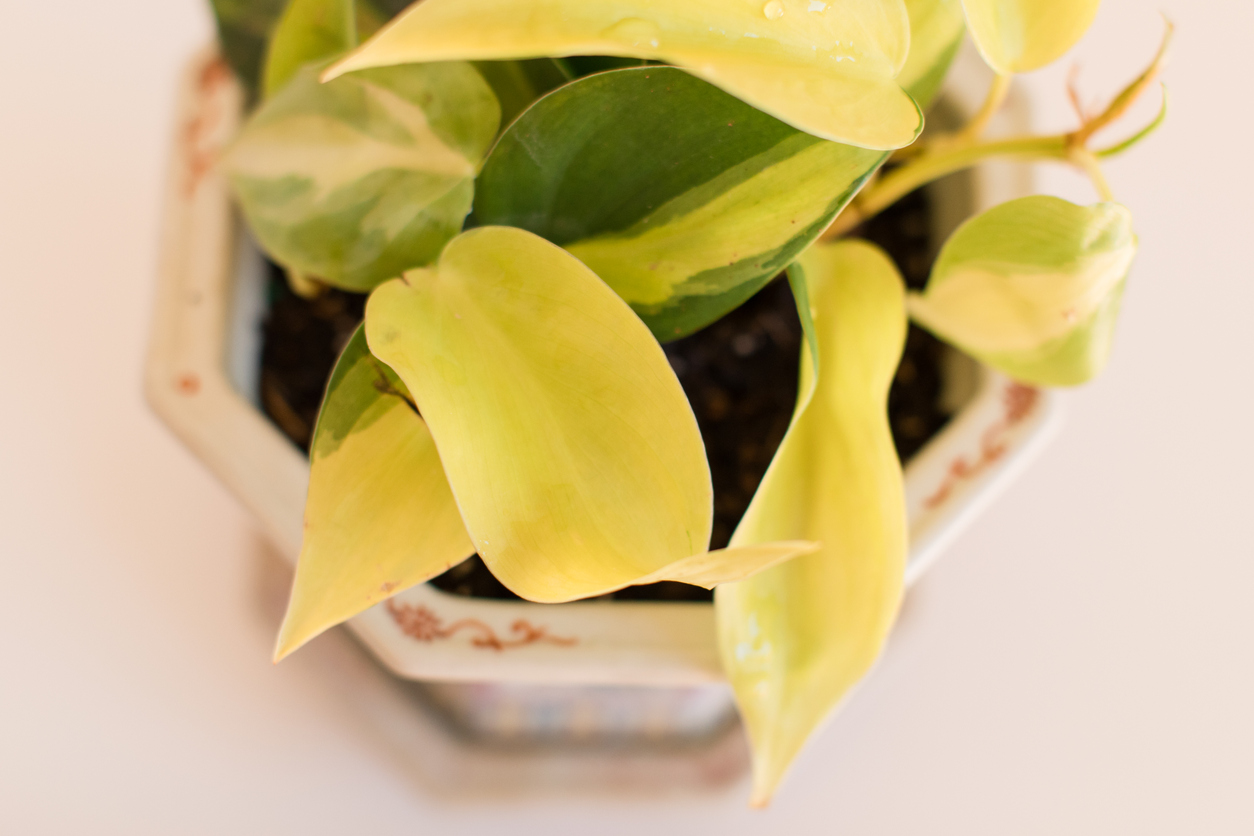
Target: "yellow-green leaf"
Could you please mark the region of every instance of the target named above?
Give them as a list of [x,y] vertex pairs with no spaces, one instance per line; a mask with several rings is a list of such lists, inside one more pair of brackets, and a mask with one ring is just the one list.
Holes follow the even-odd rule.
[[434,267],[412,271],[377,288],[367,304],[366,331],[371,350],[405,381],[430,429],[474,545],[495,576],[521,597],[540,602],[558,602],[600,594],[632,583],[682,559],[707,550],[712,522],[712,489],[703,444],[692,410],[658,342],[622,299],[571,254],[531,233],[507,227],[482,227],[464,233],[449,244]]
[[939,90],[961,43],[965,28],[961,0],[906,0],[911,32],[910,49],[907,61],[897,79],[898,83],[909,93],[922,108],[926,108]]
[[500,109],[488,84],[468,63],[448,63],[376,69],[320,84],[313,69],[303,70],[255,113],[222,161],[249,225],[263,247],[279,264],[341,288],[363,291],[412,267],[428,264],[460,230],[473,202],[473,179],[497,132]]
[[1108,358],[1122,290],[1138,245],[1127,208],[1107,202],[1084,208],[1055,197],[1033,195],[998,206],[966,222],[944,246],[923,294],[910,294],[909,312],[919,324],[983,361],[1024,382],[1052,386],[1075,385],[1093,378],[1104,366]]
[[802,356],[800,397],[792,424],[731,543],[733,548],[794,538],[819,542],[822,548],[741,582],[719,587],[715,596],[721,654],[747,729],[753,751],[754,805],[764,806],[805,741],[873,666],[896,615],[904,582],[907,535],[903,481],[887,418],[887,394],[903,349],[906,330],[903,283],[889,258],[873,246],[856,240],[812,247],[790,273],[812,350]]
[[357,44],[355,21],[354,0],[290,0],[269,42],[263,75],[263,91],[267,98],[284,86],[305,64],[330,58],[354,48]]
[[998,73],[1008,74],[1029,72],[1051,63],[1068,51],[1090,27],[1100,4],[1099,0],[962,0],[969,28],[977,46],[988,64]]
[[655,59],[675,64],[800,130],[830,140],[881,150],[901,147],[913,141],[923,125],[920,111],[894,80],[905,62],[909,43],[909,20],[903,0],[687,0],[682,3],[652,0],[423,0],[330,70],[328,77],[363,68],[412,62],[604,55]]
[[402,381],[368,351],[363,331],[360,327],[342,354],[331,377],[311,447],[311,475],[305,515],[305,533],[290,602],[279,636],[276,658],[284,657],[318,634],[398,592],[437,575],[474,553],[443,471],[436,448]]

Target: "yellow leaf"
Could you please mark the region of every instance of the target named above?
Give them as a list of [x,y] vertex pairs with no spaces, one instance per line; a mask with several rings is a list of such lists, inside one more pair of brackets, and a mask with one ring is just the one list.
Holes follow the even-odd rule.
[[1029,72],[1051,63],[1068,51],[1090,27],[1100,4],[1099,0],[963,0],[969,30],[986,62],[998,73],[1008,74]]
[[316,635],[407,588],[435,576],[474,553],[454,501],[429,432],[417,414],[401,381],[368,352],[361,328],[344,351],[332,375],[311,446],[311,475],[305,515],[305,533],[290,601],[277,643],[276,661],[293,652]]
[[493,573],[516,594],[537,602],[559,602],[601,594],[629,584],[708,548],[712,519],[712,488],[703,445],[693,412],[659,344],[626,303],[575,257],[533,234],[507,227],[483,227],[464,233],[449,244],[434,267],[412,271],[377,288],[367,304],[366,331],[371,350],[400,376],[412,393],[431,431],[473,544]]
[[715,596],[721,655],[750,737],[754,760],[754,805],[764,806],[805,741],[872,667],[895,618],[903,588],[907,535],[902,476],[887,419],[887,394],[903,348],[906,329],[903,284],[889,258],[864,242],[848,241],[809,249],[791,278],[812,350],[802,356],[801,397],[789,430],[731,543],[732,547],[795,539],[821,542],[819,550],[763,572],[744,582],[720,586]]
[[911,34],[904,0],[686,0],[682,3],[654,0],[422,0],[329,71],[326,78],[369,67],[416,62],[507,59],[545,56],[608,55],[653,59],[676,64],[799,130],[834,141],[880,150],[908,146],[922,128],[922,113],[894,80],[906,60]]

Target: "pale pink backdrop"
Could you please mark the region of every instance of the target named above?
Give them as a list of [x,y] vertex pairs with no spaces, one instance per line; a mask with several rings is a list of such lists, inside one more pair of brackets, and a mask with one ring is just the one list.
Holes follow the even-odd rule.
[[[140,397],[140,374],[155,276],[160,202],[177,72],[212,32],[204,0],[63,0],[7,4],[0,58],[0,594],[0,832],[16,834],[618,834],[771,833],[1103,836],[1254,833],[1254,532],[1254,395],[1250,392],[1254,298],[1250,85],[1254,10],[1238,0],[1108,0],[1078,52],[1082,87],[1095,99],[1136,72],[1157,46],[1160,5],[1179,25],[1168,125],[1133,154],[1108,166],[1114,193],[1133,210],[1143,246],[1127,296],[1116,353],[1106,377],[1072,397],[1068,425],[1047,455],[954,548],[917,590],[885,663],[841,718],[813,743],[769,813],[744,810],[745,786],[699,800],[481,799],[472,803],[431,796],[352,705],[336,676],[356,659],[343,636],[331,635],[275,669],[268,661],[274,626],[264,578],[271,564],[246,514],[152,416]],[[1027,77],[1042,129],[1064,129],[1073,118],[1062,92],[1067,64]],[[1043,187],[1080,202],[1094,199],[1085,182],[1063,170],[1043,169]]]

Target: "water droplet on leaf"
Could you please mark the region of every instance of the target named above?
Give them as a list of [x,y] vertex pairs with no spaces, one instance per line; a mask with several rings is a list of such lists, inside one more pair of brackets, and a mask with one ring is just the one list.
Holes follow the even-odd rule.
[[782,0],[770,0],[764,5],[763,12],[766,18],[770,20],[776,20],[782,17],[786,11]]

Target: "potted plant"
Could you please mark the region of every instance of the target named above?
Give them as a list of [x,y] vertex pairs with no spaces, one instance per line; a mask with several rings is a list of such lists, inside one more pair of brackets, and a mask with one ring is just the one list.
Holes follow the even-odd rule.
[[[235,133],[229,114],[189,139],[190,196],[210,166],[227,178],[254,238],[302,295],[328,287],[368,294],[363,320],[338,356],[312,435],[303,531],[278,533],[301,547],[294,588],[276,654],[281,658],[327,628],[356,617],[374,650],[389,659],[389,634],[427,641],[454,633],[497,651],[515,642],[537,652],[617,653],[589,629],[576,638],[560,627],[576,603],[513,619],[507,632],[476,618],[439,617],[409,595],[474,554],[507,590],[528,601],[557,605],[663,580],[714,589],[718,659],[670,668],[651,657],[642,666],[663,682],[718,664],[733,688],[753,748],[754,804],[765,804],[805,740],[870,670],[892,625],[906,581],[914,516],[944,505],[965,479],[999,463],[1013,434],[1040,405],[1039,388],[1083,384],[1104,366],[1137,239],[1101,175],[1100,159],[1129,149],[1162,119],[1113,146],[1095,148],[1091,138],[1153,84],[1165,51],[1105,109],[1068,134],[986,141],[983,130],[1004,101],[1012,76],[1056,60],[1086,31],[1096,0],[1043,5],[1020,0],[745,0],[675,4],[557,0],[424,0],[404,10],[365,0],[216,1],[224,48],[255,104],[221,159],[197,158],[196,141]],[[698,419],[663,345],[713,328],[767,286],[789,295],[800,331],[793,416],[725,547],[710,550],[715,515],[709,456]],[[1040,195],[1010,201],[970,217],[943,245],[924,288],[908,292],[890,255],[848,234],[921,186],[994,156],[1067,162],[1090,174],[1101,201],[1087,208]],[[986,409],[976,457],[932,456],[927,493],[910,497],[886,412],[910,319],[1006,378]],[[996,74],[984,104],[960,130],[921,137],[925,112],[967,30]],[[206,395],[204,378],[156,366],[149,383],[155,401]],[[651,610],[639,614],[666,623],[659,644],[678,644],[710,622]],[[237,457],[227,468],[261,504],[268,503]],[[202,199],[225,230],[220,193]],[[276,466],[303,474],[298,456]]]

